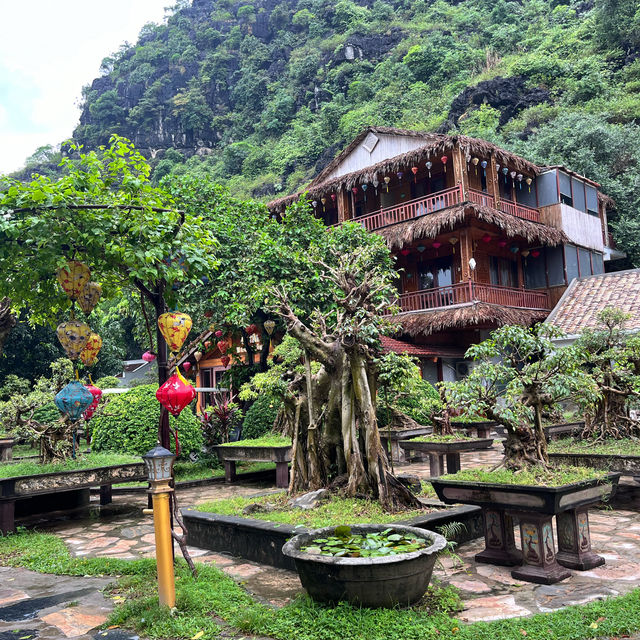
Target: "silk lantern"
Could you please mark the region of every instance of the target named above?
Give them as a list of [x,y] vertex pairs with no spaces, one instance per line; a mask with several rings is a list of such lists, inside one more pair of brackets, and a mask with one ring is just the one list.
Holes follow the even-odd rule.
[[72,360],[76,360],[80,355],[84,349],[92,333],[90,327],[85,323],[75,320],[71,320],[61,323],[57,328],[56,332],[60,342],[68,356]]
[[168,379],[156,392],[156,397],[160,404],[176,417],[195,399],[196,392],[193,386],[189,384],[181,374],[178,372]]
[[441,157],[441,162],[442,162],[444,169],[445,174],[448,160],[448,157],[445,155]]
[[387,194],[389,191],[389,184],[391,179],[389,176],[385,176],[384,179],[384,181],[386,186]]
[[95,282],[87,282],[85,285],[78,299],[78,303],[82,310],[86,315],[90,314],[97,304],[102,294],[102,289],[101,285]]
[[277,324],[272,320],[266,320],[263,325],[268,335],[271,336],[275,328],[275,324]]
[[54,403],[61,413],[73,421],[79,420],[83,413],[92,403],[94,398],[91,392],[79,381],[75,380],[66,385],[54,398]]
[[102,338],[97,334],[92,331],[83,350],[80,354],[80,359],[84,365],[88,367],[92,366],[96,363],[98,354],[102,346]]
[[226,355],[222,357],[221,360],[223,367],[227,368],[230,362],[230,357]]
[[84,263],[77,261],[68,261],[67,266],[58,270],[57,275],[57,279],[67,296],[72,300],[78,299],[87,283],[89,282],[91,275],[89,268]]
[[216,345],[221,354],[226,352],[228,348],[228,344],[225,340],[221,340]]
[[152,352],[151,351],[147,351],[142,354],[142,359],[146,362],[152,362],[156,359],[156,355]]
[[179,351],[186,339],[192,327],[192,321],[189,315],[179,312],[168,312],[161,315],[158,319],[158,326],[168,345],[171,351],[175,352]]
[[433,162],[429,161],[425,165],[428,171],[428,175],[430,179],[431,177],[431,170]]
[[82,416],[86,422],[91,419],[97,408],[102,394],[102,390],[95,386],[90,384],[91,385],[84,385],[86,389],[90,392],[93,398],[92,402],[87,409],[83,412]]
[[182,366],[183,366],[184,371],[187,372],[191,369],[191,363],[187,361],[188,362],[184,362]]
[[215,333],[215,337],[217,338],[221,338],[223,335],[223,331],[221,330],[216,330]]

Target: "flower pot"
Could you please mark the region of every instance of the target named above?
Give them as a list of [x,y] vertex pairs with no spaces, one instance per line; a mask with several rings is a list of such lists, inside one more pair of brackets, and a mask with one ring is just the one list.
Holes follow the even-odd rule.
[[352,533],[363,534],[391,529],[398,533],[409,533],[428,542],[429,546],[418,551],[390,556],[367,558],[334,557],[308,553],[299,550],[311,543],[314,539],[333,535],[336,527],[328,527],[297,535],[286,543],[282,550],[283,554],[293,559],[303,586],[314,600],[322,602],[336,602],[342,600],[364,607],[381,607],[406,606],[420,599],[428,587],[437,555],[446,547],[445,537],[430,531],[399,525],[350,525]]

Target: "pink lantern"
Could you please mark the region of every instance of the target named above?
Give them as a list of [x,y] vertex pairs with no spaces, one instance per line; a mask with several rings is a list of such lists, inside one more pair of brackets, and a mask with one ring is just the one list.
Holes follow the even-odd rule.
[[442,246],[442,243],[438,241],[436,241],[432,243],[432,247],[437,250]]
[[99,404],[100,399],[102,395],[102,390],[91,384],[89,384],[84,387],[89,390],[89,391],[93,397],[93,401],[85,411],[84,410],[83,417],[85,421],[90,420]]
[[151,351],[147,351],[142,354],[142,359],[146,362],[152,362],[156,359],[156,355],[152,352]]
[[357,195],[358,191],[358,188],[353,186],[352,191],[355,194],[353,195]]
[[191,363],[187,361],[188,362],[184,362],[182,366],[183,366],[184,371],[187,372],[191,369]]
[[221,330],[216,330],[214,335],[215,335],[216,338],[221,338],[223,335],[223,331]]
[[507,241],[505,240],[500,240],[498,243],[499,247],[503,248],[506,247],[507,243]]
[[337,197],[338,196],[334,193],[332,193],[331,196],[332,201],[335,202]]
[[442,162],[444,169],[445,174],[446,172],[446,168],[448,160],[448,157],[445,155],[444,154],[441,158],[441,162]]
[[179,372],[170,377],[156,392],[156,397],[162,406],[166,408],[171,414],[177,417],[194,399],[196,395],[194,387],[189,384]]
[[481,239],[484,243],[490,243],[492,239],[491,235],[487,234],[484,234]]

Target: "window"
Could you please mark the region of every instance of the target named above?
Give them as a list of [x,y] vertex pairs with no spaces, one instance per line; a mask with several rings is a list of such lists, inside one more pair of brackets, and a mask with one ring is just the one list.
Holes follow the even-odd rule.
[[[220,391],[225,390],[221,385],[222,380],[226,372],[226,369],[219,367],[200,369],[200,386],[204,388],[220,390]],[[202,407],[211,406],[214,404],[214,397],[217,391],[206,391],[202,392],[199,392],[199,402]]]
[[592,275],[591,266],[590,253],[587,249],[579,248],[578,251],[580,277],[583,277]]
[[593,252],[591,256],[592,258],[592,266],[593,274],[595,275],[604,273],[603,256],[601,253]]
[[494,256],[490,256],[490,282],[494,285],[509,287],[518,287],[518,278],[517,265],[515,261],[504,258],[499,258]]
[[565,259],[567,278],[567,284],[570,284],[573,279],[579,277],[578,262],[577,248],[572,245],[565,245]]
[[573,201],[571,187],[571,180],[569,176],[563,172],[559,171],[558,173],[560,190],[560,202],[561,202],[570,206],[573,206]]
[[418,267],[418,278],[419,290],[448,286],[453,285],[452,257],[445,257],[428,264],[424,263],[420,263]]
[[538,289],[547,287],[546,269],[545,265],[544,252],[536,258],[530,256],[523,260],[523,267],[525,279],[525,286],[529,289]]
[[586,204],[587,212],[591,215],[598,216],[598,197],[596,188],[590,185],[585,185],[586,197]]
[[547,274],[548,286],[556,286],[565,284],[564,264],[562,247],[548,247],[545,251],[546,256]]
[[573,206],[577,209],[581,211],[586,212],[586,204],[585,187],[584,183],[577,179],[572,177],[573,197]]

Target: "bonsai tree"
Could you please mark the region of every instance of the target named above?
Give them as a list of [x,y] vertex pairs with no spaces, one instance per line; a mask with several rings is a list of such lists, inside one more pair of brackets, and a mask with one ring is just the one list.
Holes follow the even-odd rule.
[[594,380],[597,388],[597,394],[581,393],[580,398],[585,409],[585,427],[581,437],[597,440],[640,437],[640,422],[629,415],[630,404],[640,397],[640,334],[627,332],[625,328],[631,315],[610,307],[605,309],[598,314],[599,327],[592,329],[586,329],[573,346],[574,354],[578,361]]
[[538,324],[531,328],[519,326],[504,326],[492,332],[490,338],[469,348],[465,357],[475,360],[475,364],[469,376],[459,382],[443,384],[448,404],[484,416],[506,427],[507,436],[504,446],[504,459],[500,465],[512,470],[519,470],[527,466],[548,465],[546,441],[543,429],[543,413],[575,393],[578,388],[593,389],[593,381],[563,349],[558,349],[552,342],[551,338],[560,337],[561,333],[550,325]]

